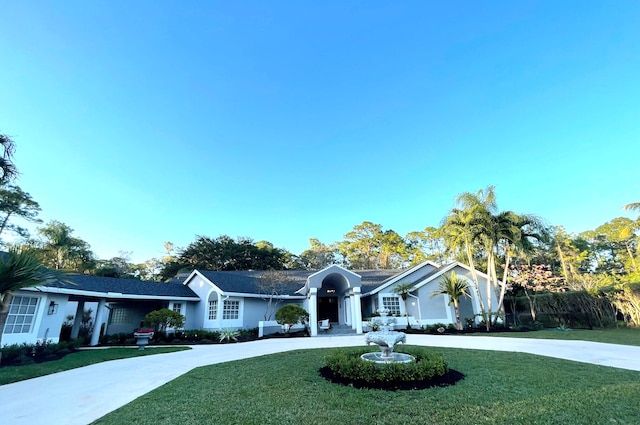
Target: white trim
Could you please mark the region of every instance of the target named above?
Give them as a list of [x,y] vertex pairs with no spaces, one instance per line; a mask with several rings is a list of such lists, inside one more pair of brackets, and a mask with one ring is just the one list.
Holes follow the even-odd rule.
[[310,283],[311,280],[315,280],[319,275],[329,275],[334,273],[338,274],[344,278],[346,283],[346,290],[353,288],[351,285],[352,281],[345,275],[349,275],[359,280],[361,285],[362,276],[339,265],[334,264],[328,266],[323,269],[316,272],[308,276],[303,287],[296,291],[295,290],[295,294],[300,294],[306,296],[311,288]]
[[[445,266],[434,274],[429,276],[422,280],[415,283],[414,285],[414,289],[418,289],[434,280],[442,275],[447,272],[458,266],[465,269],[470,272],[472,271],[472,268],[463,263],[455,261]],[[476,270],[476,272],[479,278],[487,279],[488,278],[486,274],[480,271]],[[498,284],[502,285],[501,280]]]
[[419,264],[391,278],[390,280],[367,293],[361,296],[368,296],[376,294],[401,280],[402,279],[428,265],[430,265],[436,268],[436,271],[440,266],[436,263],[429,260]]
[[231,297],[254,298],[258,298],[263,299],[267,298],[290,299],[294,299],[303,300],[307,298],[306,296],[298,295],[274,295],[272,296],[268,294],[241,293],[233,292],[221,292],[223,295]]
[[90,297],[114,299],[136,299],[147,300],[152,299],[154,300],[199,301],[200,297],[188,297],[168,296],[146,295],[142,295],[126,294],[110,292],[97,292],[80,290],[74,289],[58,288],[38,286],[33,288],[22,288],[22,290],[33,292],[69,295],[81,295],[86,297]]
[[326,267],[308,276],[307,281],[311,278],[322,273],[324,273],[332,269],[340,269],[340,270],[359,278],[363,278],[362,277],[356,273],[341,266],[333,264]]

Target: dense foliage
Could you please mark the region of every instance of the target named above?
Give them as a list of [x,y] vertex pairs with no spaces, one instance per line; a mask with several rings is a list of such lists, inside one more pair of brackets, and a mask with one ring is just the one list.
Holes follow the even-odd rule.
[[165,309],[156,310],[149,313],[144,317],[143,323],[145,326],[149,326],[163,333],[165,332],[167,327],[180,328],[184,326],[185,317],[181,314],[170,309],[164,308]]
[[173,277],[180,269],[226,270],[263,270],[274,269],[279,270],[287,268],[286,264],[289,253],[283,249],[275,248],[271,243],[264,241],[254,243],[251,239],[241,238],[235,240],[228,236],[221,236],[214,238],[199,235],[196,240],[179,253],[177,257],[165,265],[161,273],[162,277],[166,279]]
[[55,343],[47,342],[40,342],[36,344],[16,344],[6,345],[1,348],[0,365],[4,366],[11,365],[23,365],[36,363],[58,359],[76,350],[84,342],[80,339],[71,341]]
[[325,363],[334,376],[338,377],[356,386],[383,386],[388,383],[388,389],[393,389],[400,383],[423,383],[445,375],[449,370],[442,354],[423,347],[413,347],[407,346],[398,351],[415,356],[416,362],[401,364],[378,364],[360,359],[362,354],[372,351],[368,348],[359,348],[337,349],[325,357]]
[[304,323],[308,321],[309,315],[307,311],[303,308],[298,305],[294,304],[289,304],[282,307],[276,312],[275,317],[277,322],[285,327],[285,331],[288,332],[291,326],[300,323]]

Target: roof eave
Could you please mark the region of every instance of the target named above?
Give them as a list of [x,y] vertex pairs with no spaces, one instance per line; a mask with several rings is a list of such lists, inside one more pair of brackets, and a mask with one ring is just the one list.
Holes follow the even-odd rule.
[[140,300],[144,299],[163,300],[200,301],[199,297],[176,296],[166,295],[136,294],[125,294],[113,292],[98,292],[75,289],[48,287],[43,287],[40,286],[36,287],[24,288],[20,289],[33,292],[43,292],[55,294],[70,295],[75,295],[98,298],[115,299],[136,299]]

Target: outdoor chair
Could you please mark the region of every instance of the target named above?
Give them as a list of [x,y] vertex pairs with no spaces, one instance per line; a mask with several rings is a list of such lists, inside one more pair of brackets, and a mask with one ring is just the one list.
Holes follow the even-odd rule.
[[323,331],[326,332],[330,329],[331,329],[331,325],[329,321],[329,319],[326,319],[318,321],[318,328]]

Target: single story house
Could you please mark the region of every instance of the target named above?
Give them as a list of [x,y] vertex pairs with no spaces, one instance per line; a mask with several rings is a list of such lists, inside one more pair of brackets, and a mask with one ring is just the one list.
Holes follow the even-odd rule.
[[[470,297],[460,299],[461,317],[479,321],[480,305],[477,299],[470,267],[456,261],[443,266],[427,261],[404,271],[382,270],[351,271],[337,265],[332,265],[318,271],[288,271],[274,272],[252,271],[213,271],[197,270],[178,276],[168,283],[69,274],[66,281],[15,291],[0,344],[31,343],[44,340],[58,342],[68,305],[75,305],[75,315],[71,337],[77,336],[85,306],[92,302],[95,307],[94,330],[90,345],[98,344],[100,334],[127,333],[138,327],[147,313],[160,308],[168,308],[185,315],[185,329],[243,329],[275,326],[273,319],[278,308],[286,304],[299,304],[310,314],[309,329],[311,336],[318,336],[318,321],[328,319],[335,324],[350,327],[357,333],[363,333],[368,319],[381,307],[387,308],[396,318],[397,325],[403,326],[408,318],[412,325],[421,326],[438,323],[455,323],[454,309],[446,296],[432,296],[442,278],[453,271],[468,282]],[[497,305],[497,296],[494,290],[486,290],[487,275],[477,271],[481,295],[486,302],[489,294],[494,310]],[[394,291],[396,285],[409,283],[413,286],[406,303]]]

